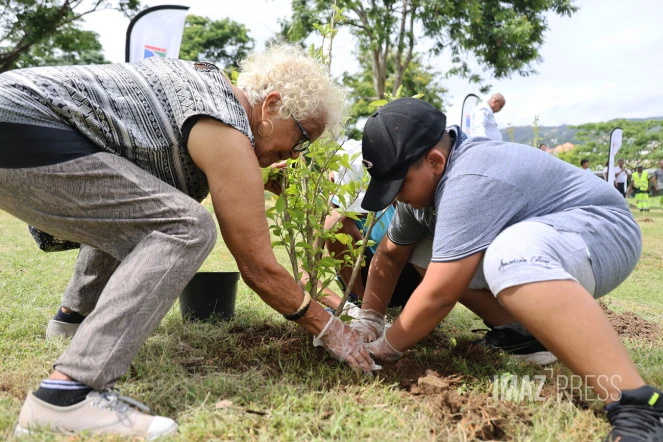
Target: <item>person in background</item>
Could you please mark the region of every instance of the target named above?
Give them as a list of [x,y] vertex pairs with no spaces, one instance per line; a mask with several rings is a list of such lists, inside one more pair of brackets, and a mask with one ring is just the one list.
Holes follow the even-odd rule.
[[624,159],[620,158],[618,161],[617,170],[615,173],[615,185],[617,189],[622,195],[626,199],[626,194],[628,177],[628,173],[625,167]]
[[580,165],[583,170],[587,170],[591,172],[591,171],[589,168],[589,166],[590,164],[588,159],[582,159],[580,163]]
[[649,185],[650,185],[650,177],[647,171],[643,170],[643,165],[639,163],[636,167],[636,172],[633,172],[631,184],[629,188],[629,193],[634,190],[635,194],[637,208],[642,212],[650,210]]
[[603,179],[607,181],[607,175],[608,171],[609,161],[606,161],[604,167],[602,177],[603,175]]
[[547,152],[547,145],[546,143],[542,143],[539,145],[539,149],[545,152]]
[[471,133],[473,137],[484,137],[499,141],[502,141],[502,134],[498,129],[494,114],[500,112],[506,104],[505,98],[502,94],[496,93],[490,97],[490,99],[480,104],[473,110],[472,119]]
[[660,160],[659,165],[659,169],[656,170],[653,175],[654,177],[654,184],[657,196],[659,196],[659,203],[662,209],[663,207],[663,160]]

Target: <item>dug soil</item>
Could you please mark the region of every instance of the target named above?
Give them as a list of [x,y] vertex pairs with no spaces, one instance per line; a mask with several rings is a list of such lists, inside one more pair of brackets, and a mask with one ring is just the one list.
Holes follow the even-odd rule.
[[617,313],[609,309],[607,305],[603,302],[599,302],[603,310],[620,337],[654,343],[661,343],[663,339],[663,329],[656,324],[645,320],[639,317],[634,312]]
[[[436,361],[435,370],[427,369],[430,365],[427,361],[415,361],[407,357],[394,364],[384,365],[381,375],[389,380],[399,382],[405,393],[417,397],[429,408],[434,418],[440,422],[440,428],[456,428],[463,433],[463,438],[467,440],[513,440],[515,428],[531,425],[531,411],[525,406],[509,401],[497,401],[489,394],[477,392],[463,392],[462,386],[467,379],[455,373],[451,362]],[[501,364],[500,356],[481,345],[474,344],[470,341],[462,341],[449,351],[453,356],[465,359],[471,364],[478,364],[495,367],[496,371]],[[453,358],[445,358],[441,361],[449,361]],[[444,339],[438,335],[437,339]]]

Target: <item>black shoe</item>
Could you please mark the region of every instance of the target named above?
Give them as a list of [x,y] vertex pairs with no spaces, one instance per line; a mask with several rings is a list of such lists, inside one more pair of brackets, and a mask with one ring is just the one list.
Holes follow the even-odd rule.
[[62,337],[73,337],[76,332],[85,318],[86,317],[76,312],[64,313],[60,308],[52,320],[50,320],[46,331],[46,339],[52,339]]
[[622,392],[622,396],[619,402],[614,402],[606,407],[607,415],[613,427],[604,442],[663,442],[663,392],[649,386],[644,386],[637,389]]
[[554,362],[558,359],[550,352],[534,337],[530,335],[524,335],[512,329],[506,328],[491,328],[479,342],[493,350],[502,350],[523,361],[537,365],[547,365]]

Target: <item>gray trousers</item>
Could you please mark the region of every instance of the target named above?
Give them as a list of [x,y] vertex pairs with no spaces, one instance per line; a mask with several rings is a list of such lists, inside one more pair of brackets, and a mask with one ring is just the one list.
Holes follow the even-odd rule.
[[178,295],[200,267],[216,243],[216,227],[213,217],[198,202],[139,168],[124,158],[107,153],[99,153],[63,163],[35,168],[0,169],[0,209],[54,236],[83,244],[77,260],[73,277],[66,290],[65,306],[88,316],[75,335],[69,347],[54,365],[55,369],[97,390],[110,387],[125,373],[139,349],[173,304]]

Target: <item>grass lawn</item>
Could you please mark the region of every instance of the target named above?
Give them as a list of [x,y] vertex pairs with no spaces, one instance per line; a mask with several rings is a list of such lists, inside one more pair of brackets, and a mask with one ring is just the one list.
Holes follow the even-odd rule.
[[[508,357],[489,353],[470,342],[480,336],[470,330],[484,327],[480,319],[459,305],[439,328],[395,366],[386,366],[383,373],[373,378],[361,378],[311,345],[311,337],[267,307],[258,296],[240,282],[235,320],[220,324],[182,324],[177,303],[140,351],[128,374],[117,384],[123,393],[148,405],[156,412],[178,420],[181,434],[171,440],[369,440],[380,441],[423,440],[601,440],[609,428],[598,402],[592,401],[582,390],[563,385],[569,372],[558,363],[547,369],[523,365]],[[0,440],[10,440],[25,393],[36,388],[67,344],[66,340],[45,342],[45,326],[58,307],[62,293],[72,273],[77,251],[48,254],[38,251],[25,224],[0,211],[0,415]],[[663,318],[663,212],[657,206],[644,216],[636,212],[645,239],[642,259],[629,279],[617,290],[604,299],[605,306],[647,382],[663,388],[663,333],[658,326]],[[235,271],[235,263],[221,239],[201,270],[205,271]],[[94,438],[38,434],[36,440],[74,441]],[[494,392],[512,392],[511,400],[493,400]],[[285,254],[277,250],[279,261],[286,263]],[[419,388],[418,378],[428,375]],[[495,375],[502,379],[495,389]]]

